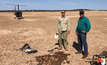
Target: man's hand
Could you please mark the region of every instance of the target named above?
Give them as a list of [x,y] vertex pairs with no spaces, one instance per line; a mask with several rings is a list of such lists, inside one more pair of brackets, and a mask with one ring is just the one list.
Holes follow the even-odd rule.
[[70,31],[67,32],[69,36],[70,32]]
[[78,35],[78,33],[75,34]]
[[80,32],[85,33],[85,31],[83,30]]

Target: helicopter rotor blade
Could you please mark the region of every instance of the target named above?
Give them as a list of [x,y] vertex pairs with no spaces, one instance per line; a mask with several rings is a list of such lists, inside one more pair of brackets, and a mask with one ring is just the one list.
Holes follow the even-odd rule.
[[21,6],[26,7],[28,6],[22,5],[18,5]]
[[[11,5],[18,6],[17,4],[5,4],[7,5]],[[24,5],[23,5],[19,5],[19,6],[28,7]]]
[[18,6],[16,4],[5,4],[7,5],[11,5]]

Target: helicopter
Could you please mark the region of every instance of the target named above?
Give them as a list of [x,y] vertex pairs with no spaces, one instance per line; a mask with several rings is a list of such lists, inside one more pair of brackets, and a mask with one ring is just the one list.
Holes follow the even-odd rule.
[[[28,6],[21,5],[9,4],[6,5],[11,5],[15,6],[15,9],[14,14],[16,17],[14,19],[18,18],[19,20],[22,19],[23,19],[22,14],[23,13],[19,10],[19,6],[27,7]],[[16,11],[16,7],[17,5],[17,9]]]

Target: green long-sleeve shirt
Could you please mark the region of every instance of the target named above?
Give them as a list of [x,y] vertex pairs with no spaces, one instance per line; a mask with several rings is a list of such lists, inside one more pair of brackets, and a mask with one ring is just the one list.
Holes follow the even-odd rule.
[[76,32],[77,34],[79,30],[80,31],[84,30],[86,34],[88,31],[89,33],[90,28],[91,30],[91,25],[89,19],[86,17],[84,15],[82,19],[79,18],[78,23],[76,30]]

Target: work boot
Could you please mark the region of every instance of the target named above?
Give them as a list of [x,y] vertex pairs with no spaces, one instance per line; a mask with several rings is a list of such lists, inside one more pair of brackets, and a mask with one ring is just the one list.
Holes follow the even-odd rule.
[[59,50],[63,49],[62,48],[61,44],[59,47]]
[[87,55],[83,55],[82,59],[84,59],[89,56]]
[[65,51],[68,51],[68,48],[65,48]]
[[75,54],[81,54],[82,52],[77,51]]

